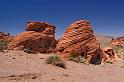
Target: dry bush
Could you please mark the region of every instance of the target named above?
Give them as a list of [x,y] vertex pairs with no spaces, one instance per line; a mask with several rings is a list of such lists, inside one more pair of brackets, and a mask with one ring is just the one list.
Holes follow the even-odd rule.
[[84,63],[85,62],[85,58],[78,53],[76,52],[72,52],[71,54],[70,52],[69,61],[73,61],[79,63]]
[[8,49],[7,48],[7,46],[9,42],[8,42],[4,40],[0,40],[0,50]]
[[55,55],[53,56],[51,56],[46,59],[46,63],[49,64],[53,64],[51,65],[58,66],[63,68],[67,67],[65,65],[64,59],[63,61],[59,56]]
[[116,54],[117,53],[123,60],[124,58],[124,44],[120,46],[113,46],[113,48]]
[[30,48],[26,48],[25,47],[24,52],[32,54],[30,53],[33,53],[32,49]]

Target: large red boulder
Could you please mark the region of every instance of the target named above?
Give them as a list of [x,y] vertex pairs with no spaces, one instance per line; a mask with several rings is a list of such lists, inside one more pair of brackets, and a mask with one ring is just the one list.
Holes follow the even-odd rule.
[[85,55],[86,61],[86,63],[93,63],[93,61],[97,56],[98,58],[101,62],[101,54],[102,50],[100,48],[100,44],[96,39],[93,33],[93,31],[92,27],[89,22],[90,21],[84,20],[80,20],[78,21],[77,21],[73,23],[69,26],[68,25],[67,29],[60,40],[59,41],[57,45],[56,50],[59,52],[57,53],[61,55],[65,58],[69,58],[70,54],[74,52],[76,52],[80,54],[81,55]]
[[46,22],[28,22],[28,23],[25,29],[27,31],[32,31],[41,32],[48,35],[54,35],[56,27],[53,25]]
[[[25,32],[23,32],[16,36],[14,40],[9,44],[8,49],[17,50],[21,50],[28,49],[32,51],[33,53],[37,53],[37,52],[41,53],[45,53],[50,51],[51,50],[56,47],[56,42],[54,34],[55,30],[55,26],[47,27],[48,23],[42,22],[43,23],[39,22],[39,23],[37,21],[36,24],[37,22],[39,25],[38,29],[39,28],[42,28],[40,29],[38,30],[40,31],[36,30],[31,30],[30,28],[30,32],[28,27],[27,27],[27,31]],[[37,28],[37,26],[38,25],[33,23],[36,23],[34,22],[31,22],[33,28]],[[51,30],[49,33],[48,29]],[[27,26],[29,25],[30,24],[29,22]],[[46,27],[44,26],[45,24],[46,26]],[[41,30],[43,28],[42,32]]]

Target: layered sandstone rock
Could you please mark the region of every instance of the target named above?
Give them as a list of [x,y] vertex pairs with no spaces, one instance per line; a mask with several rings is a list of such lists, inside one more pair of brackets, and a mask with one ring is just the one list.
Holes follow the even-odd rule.
[[56,42],[54,34],[55,32],[55,26],[51,25],[50,27],[49,24],[45,22],[31,22],[27,24],[26,32],[23,32],[16,36],[14,40],[9,44],[8,49],[19,50],[29,49],[30,50],[34,53],[40,52],[38,53],[44,53],[48,52],[54,48],[56,47]]
[[64,58],[68,58],[70,55],[70,53],[75,52],[79,53],[81,55],[86,55],[86,60],[87,58],[86,62],[89,63],[93,63],[94,59],[96,59],[97,56],[98,58],[101,62],[101,54],[102,50],[100,48],[100,44],[96,39],[93,33],[92,27],[88,21],[86,20],[80,20],[78,21],[77,21],[73,23],[69,26],[68,25],[67,29],[60,40],[59,41],[56,48],[59,54],[60,53]]

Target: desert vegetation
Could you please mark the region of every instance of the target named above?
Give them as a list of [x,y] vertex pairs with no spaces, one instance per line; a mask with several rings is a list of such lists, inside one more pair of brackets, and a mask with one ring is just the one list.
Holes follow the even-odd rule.
[[86,59],[85,60],[84,56],[81,55],[77,52],[72,52],[71,54],[70,52],[69,61],[73,61],[79,63],[84,63]]
[[66,68],[65,63],[65,61],[58,56],[56,55],[52,55],[54,56],[51,56],[47,58],[46,57],[46,62],[47,64],[51,64],[55,66],[60,66],[58,67]]
[[7,46],[9,42],[5,41],[7,40],[0,39],[0,50],[8,49],[7,48]]
[[113,48],[115,52],[116,54],[117,52],[118,57],[124,59],[124,44],[120,46],[113,46]]
[[32,48],[26,48],[25,47],[24,52],[32,54],[30,53],[32,53],[34,52],[30,49]]

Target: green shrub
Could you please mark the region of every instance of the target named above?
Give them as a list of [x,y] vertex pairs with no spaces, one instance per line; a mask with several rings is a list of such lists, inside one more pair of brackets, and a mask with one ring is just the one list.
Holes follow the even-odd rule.
[[26,48],[25,47],[24,52],[29,53],[33,53],[32,49],[30,48]]
[[0,40],[0,50],[8,49],[7,48],[8,42],[4,40]]
[[51,56],[46,59],[46,63],[49,64],[50,64],[64,68],[66,67],[65,64],[64,60],[62,60],[59,56],[55,55],[56,56]]
[[84,63],[85,62],[85,58],[78,53],[77,52],[74,52],[70,53],[70,55],[69,60],[72,61],[79,63]]
[[113,62],[109,61],[108,61],[105,63],[113,64]]
[[123,60],[124,58],[124,44],[121,46],[113,46],[114,52],[118,54]]

